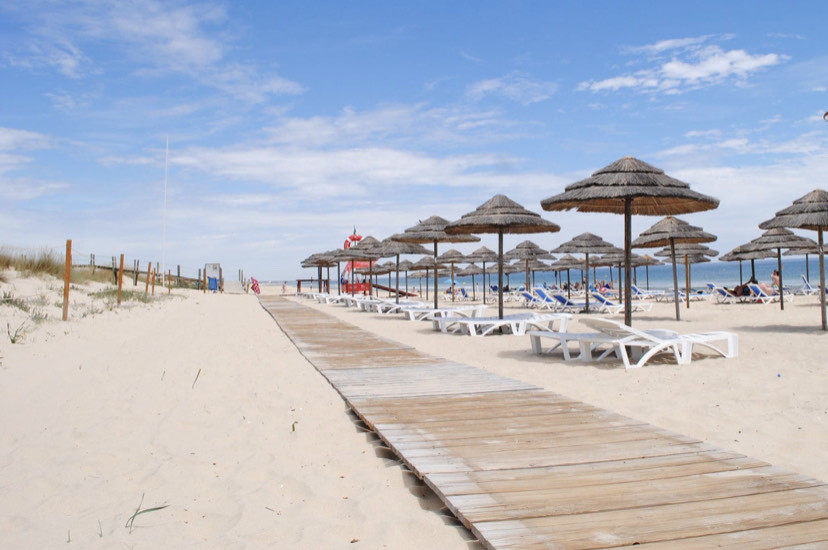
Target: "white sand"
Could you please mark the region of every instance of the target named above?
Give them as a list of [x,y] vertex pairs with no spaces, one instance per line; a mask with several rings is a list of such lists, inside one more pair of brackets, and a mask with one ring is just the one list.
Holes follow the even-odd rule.
[[[0,337],[0,444],[5,451],[0,462],[0,531],[5,548],[51,548],[70,543],[85,548],[275,547],[294,548],[473,548],[464,529],[448,524],[437,511],[441,505],[357,428],[340,397],[290,343],[252,295],[222,295],[182,292],[147,305],[133,302],[118,307],[74,293],[77,306],[69,322],[56,321],[62,286],[56,281],[11,280],[0,289],[42,300],[51,320],[29,327],[19,344]],[[524,381],[828,481],[828,360],[828,335],[819,330],[819,312],[815,298],[799,298],[782,312],[777,306],[692,304],[681,323],[673,322],[673,304],[657,304],[652,313],[636,315],[635,326],[673,328],[680,331],[733,330],[741,336],[739,359],[695,359],[691,365],[654,364],[627,373],[615,363],[587,365],[531,355],[527,337],[495,336],[480,339],[432,332],[431,325],[290,298],[426,351]],[[0,305],[0,323],[14,327],[27,315],[12,307]],[[143,508],[168,505],[165,509],[136,516],[132,532],[124,526],[143,497]]]
[[[5,337],[0,345],[0,445],[4,450],[0,465],[0,530],[3,548],[54,548],[70,542],[80,548],[466,548],[467,531],[447,523],[436,510],[442,506],[357,429],[340,397],[297,351],[252,295],[207,295],[193,291],[149,305],[130,305],[63,323],[51,320],[32,327],[23,342],[12,345]],[[58,291],[40,283],[16,281],[18,295],[37,287],[57,302]],[[136,516],[132,532],[124,526],[143,497],[143,508],[168,505],[165,509]],[[18,320],[20,312],[2,305],[0,321]]]

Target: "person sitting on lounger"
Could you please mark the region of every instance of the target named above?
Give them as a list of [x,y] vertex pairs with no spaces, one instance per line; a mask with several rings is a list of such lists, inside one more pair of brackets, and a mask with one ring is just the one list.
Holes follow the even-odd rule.
[[758,283],[759,288],[766,294],[769,296],[776,294],[779,288],[779,284],[780,280],[779,275],[777,270],[774,270],[771,277],[771,284],[764,283]]
[[751,292],[748,285],[753,284],[758,284],[754,276],[751,276],[751,278],[743,284],[735,286],[731,292],[736,296],[750,296]]

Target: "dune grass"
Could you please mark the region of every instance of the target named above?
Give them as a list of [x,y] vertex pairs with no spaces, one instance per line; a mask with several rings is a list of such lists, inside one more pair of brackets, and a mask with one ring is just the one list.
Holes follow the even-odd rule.
[[23,254],[16,254],[4,249],[0,249],[0,270],[14,269],[25,276],[45,274],[60,278],[63,276],[65,262],[63,257],[56,254],[52,251],[44,248],[32,256]]

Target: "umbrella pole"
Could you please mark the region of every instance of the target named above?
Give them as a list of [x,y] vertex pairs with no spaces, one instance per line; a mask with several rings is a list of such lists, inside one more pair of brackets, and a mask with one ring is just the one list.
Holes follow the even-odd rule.
[[337,294],[341,296],[341,275],[340,264],[337,260],[337,290],[338,290]]
[[351,291],[351,295],[353,298],[354,294],[354,271],[355,265],[353,259],[351,262],[351,268],[350,272],[351,278],[351,283],[350,287]]
[[486,283],[486,264],[485,259],[483,262],[482,260],[483,278],[483,297],[482,297],[484,306],[486,303],[486,293],[487,295],[486,288],[487,284]]
[[751,279],[755,281],[755,259],[751,259]]
[[811,280],[810,276],[809,267],[809,254],[807,253],[805,254],[806,266],[806,277],[808,280],[809,281]]
[[689,256],[685,253],[685,275],[686,297],[685,295],[686,301],[686,308],[690,308],[690,271]]
[[649,289],[649,266],[647,265],[645,266],[646,280],[646,287],[648,291]]
[[819,261],[820,283],[819,297],[820,297],[821,310],[822,330],[824,331],[828,330],[828,319],[826,316],[826,292],[825,269],[823,234],[823,230],[822,226],[818,226],[818,247]]
[[567,298],[571,300],[571,288],[570,271],[571,270],[567,269]]
[[454,271],[454,267],[455,265],[453,261],[451,264],[451,294],[452,302],[456,301],[455,300],[454,292],[455,286],[454,275],[455,277]]
[[498,232],[498,318],[502,320],[503,318],[503,232],[501,228]]
[[438,246],[436,238],[434,241],[434,261],[435,265],[434,272],[434,309],[438,309],[438,284],[437,275],[438,271],[437,266]]
[[473,272],[472,274],[472,281],[473,297],[473,301],[476,301],[476,297],[475,278]]
[[675,304],[676,320],[680,320],[680,304],[678,299],[677,278],[677,272],[675,254],[675,243],[674,238],[670,237],[670,241],[671,255],[673,275],[674,300]]
[[[397,254],[396,257],[396,283],[395,287],[396,295],[396,304],[399,304],[399,254]],[[389,276],[390,278],[390,273]]]
[[[589,256],[588,251],[585,255],[585,289],[584,287],[585,295],[585,308],[584,312],[587,313],[589,312],[589,260]],[[594,272],[593,274],[593,281],[594,279]]]
[[632,323],[631,284],[630,271],[631,273],[631,225],[632,199],[628,197],[625,201],[625,231],[624,244],[625,248],[624,257],[624,293],[625,315],[625,324],[631,327]]
[[778,269],[779,281],[780,310],[784,310],[784,296],[782,274],[782,267],[781,248],[777,248]]
[[743,279],[742,264],[742,260],[739,260],[739,266],[740,282],[740,286],[744,285],[743,284]]

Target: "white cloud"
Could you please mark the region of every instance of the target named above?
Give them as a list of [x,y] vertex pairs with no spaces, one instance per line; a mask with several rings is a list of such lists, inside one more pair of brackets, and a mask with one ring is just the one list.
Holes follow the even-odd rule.
[[474,99],[480,99],[492,95],[501,96],[526,105],[543,101],[548,99],[558,91],[558,84],[553,82],[546,82],[538,81],[517,72],[513,72],[502,77],[484,80],[473,83],[467,87],[467,95]]
[[228,31],[229,17],[222,6],[208,2],[184,5],[152,0],[134,0],[130,2],[102,2],[87,0],[66,4],[34,0],[27,3],[25,9],[9,9],[13,14],[26,22],[28,33],[17,52],[7,55],[8,64],[29,68],[52,67],[65,76],[77,79],[92,73],[109,70],[105,56],[115,51],[136,63],[135,75],[146,76],[167,73],[184,74],[204,85],[213,87],[240,99],[254,103],[261,102],[269,95],[302,94],[304,86],[256,66],[229,59],[232,49]]
[[716,45],[702,46],[711,36],[703,36],[694,38],[665,40],[651,45],[627,49],[631,53],[641,53],[656,54],[668,51],[672,52],[672,57],[667,61],[657,56],[647,61],[652,67],[629,73],[598,80],[582,81],[577,87],[577,91],[617,91],[621,89],[632,89],[643,92],[658,92],[674,94],[701,87],[719,84],[735,78],[737,82],[744,82],[750,74],[786,61],[789,57],[778,53],[758,54],[751,54],[742,49],[724,50]]

